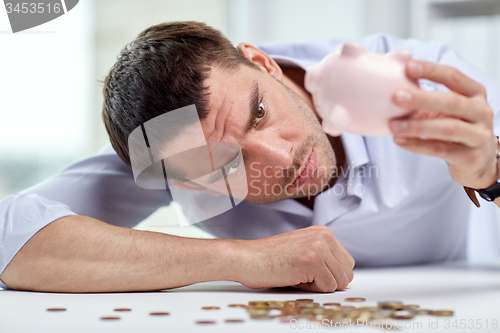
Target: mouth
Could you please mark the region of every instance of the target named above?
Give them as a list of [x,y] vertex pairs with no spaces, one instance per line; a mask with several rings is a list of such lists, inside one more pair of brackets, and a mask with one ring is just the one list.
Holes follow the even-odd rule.
[[[297,176],[290,186],[293,187],[300,187],[306,183],[311,177],[315,171],[317,167],[318,160],[317,159],[317,154],[314,148],[313,148],[311,153],[308,158],[304,163],[302,172]],[[301,169],[300,167],[299,170]]]

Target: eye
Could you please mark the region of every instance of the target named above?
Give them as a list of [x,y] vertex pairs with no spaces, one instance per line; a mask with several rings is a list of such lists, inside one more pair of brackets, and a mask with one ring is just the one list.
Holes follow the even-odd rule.
[[265,108],[263,102],[259,103],[258,110],[255,118],[254,119],[254,123],[256,124],[262,120],[266,113]]

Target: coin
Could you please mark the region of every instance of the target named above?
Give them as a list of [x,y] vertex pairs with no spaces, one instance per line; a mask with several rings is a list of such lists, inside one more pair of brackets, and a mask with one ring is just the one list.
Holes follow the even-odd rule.
[[392,309],[399,310],[403,308],[403,306],[402,302],[394,302],[390,301],[392,302],[378,302],[379,307],[386,309]]
[[396,319],[413,319],[415,315],[412,311],[403,310],[401,311],[397,311],[392,314],[391,318]]
[[225,322],[230,323],[241,323],[245,321],[242,319],[226,319]]
[[163,316],[170,315],[170,313],[168,312],[151,312],[150,315],[157,316]]
[[248,307],[244,304],[229,304],[228,307],[234,307],[241,308],[245,308]]
[[341,306],[341,304],[339,303],[323,303],[323,306]]
[[268,305],[266,301],[250,301],[249,300],[248,305],[253,306],[266,306]]
[[114,311],[119,312],[127,312],[132,310],[128,308],[117,308],[115,309],[114,310]]
[[315,300],[311,299],[297,299],[294,301],[299,302],[312,302]]
[[220,310],[220,307],[216,306],[205,306],[201,308],[204,310]]
[[62,312],[67,310],[64,308],[49,308],[45,311],[56,312]]
[[417,315],[431,315],[433,311],[428,309],[416,309],[412,311]]
[[419,305],[413,304],[403,304],[403,309],[407,310],[408,309],[418,309],[419,307]]
[[217,322],[213,320],[197,320],[196,323],[199,324],[214,324]]
[[453,316],[454,312],[450,310],[435,310],[437,311],[432,311],[432,313],[431,314],[435,316]]
[[352,297],[350,298],[346,298],[345,301],[348,302],[363,302],[367,300],[365,298],[357,297]]
[[109,316],[107,317],[101,317],[101,320],[119,320],[120,318],[121,317],[113,316]]
[[359,307],[358,310],[363,311],[374,312],[379,310],[382,308],[376,307]]

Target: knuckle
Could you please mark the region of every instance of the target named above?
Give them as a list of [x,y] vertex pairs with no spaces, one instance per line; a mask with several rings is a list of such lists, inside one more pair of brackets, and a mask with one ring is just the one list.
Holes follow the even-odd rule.
[[458,69],[454,68],[450,68],[449,73],[449,79],[451,82],[456,84],[460,83],[460,82],[462,78],[462,74]]
[[462,99],[455,95],[450,95],[446,103],[446,107],[453,110],[458,109],[462,107]]
[[477,111],[481,117],[482,116],[485,120],[489,121],[492,121],[493,117],[493,112],[487,103],[481,102],[479,108],[478,106]]
[[445,125],[442,131],[445,136],[452,136],[458,132],[459,130],[458,126],[456,122],[453,122],[449,124]]
[[477,84],[477,88],[479,95],[483,96],[484,97],[488,96],[487,95],[487,92],[485,87],[481,84],[476,82]]

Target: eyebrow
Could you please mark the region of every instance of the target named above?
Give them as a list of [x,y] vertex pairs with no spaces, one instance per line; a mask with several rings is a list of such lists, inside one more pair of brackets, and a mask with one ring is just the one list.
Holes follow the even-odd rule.
[[247,121],[247,125],[246,132],[247,132],[252,128],[254,124],[254,120],[258,113],[259,101],[259,87],[257,81],[254,82],[254,87],[253,91],[249,96],[249,106],[250,110],[249,114],[249,118]]

